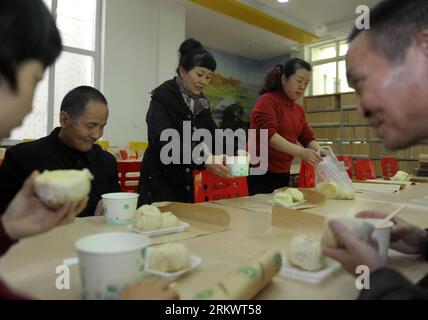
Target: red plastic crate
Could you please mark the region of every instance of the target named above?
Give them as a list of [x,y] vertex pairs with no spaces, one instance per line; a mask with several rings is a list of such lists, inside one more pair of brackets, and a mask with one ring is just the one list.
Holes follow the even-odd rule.
[[385,157],[381,159],[381,164],[382,176],[385,178],[390,178],[395,175],[398,170],[398,164],[396,158],[392,157]]
[[193,170],[194,196],[194,201],[195,203],[227,199],[239,197],[248,196],[248,192],[247,177],[237,177],[230,179],[225,179],[206,170]]
[[315,167],[310,164],[302,160],[300,165],[299,182],[299,187],[306,188],[310,188],[315,187]]
[[[138,192],[138,187],[139,175],[134,175],[136,173],[140,174],[142,161],[117,161],[117,167],[119,178],[120,187],[122,192]],[[131,176],[131,172],[133,175]]]
[[370,159],[357,159],[355,162],[355,171],[356,179],[359,180],[376,179],[376,174],[373,161]]

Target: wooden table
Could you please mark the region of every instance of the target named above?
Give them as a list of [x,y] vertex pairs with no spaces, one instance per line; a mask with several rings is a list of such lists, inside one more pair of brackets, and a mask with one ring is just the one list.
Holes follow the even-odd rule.
[[[4,256],[0,260],[0,275],[12,287],[42,299],[81,299],[81,289],[78,266],[71,266],[71,287],[68,291],[55,289],[56,266],[62,264],[64,259],[78,256],[72,244],[79,238],[91,233],[113,231],[129,231],[124,227],[110,226],[103,224],[102,219],[98,217],[76,219],[73,224],[57,228],[48,233],[22,241],[16,245]],[[274,226],[263,234],[255,234],[270,226],[271,216],[254,212],[213,203],[209,203],[205,205],[226,209],[231,216],[231,222],[229,230],[222,232],[185,240],[182,241],[194,254],[201,257],[203,262],[199,268],[177,280],[175,287],[183,299],[191,299],[198,290],[202,289],[266,248],[275,247],[285,253],[290,237],[286,230]],[[358,295],[353,276],[341,270],[317,286],[277,276],[274,281],[255,298],[262,299],[353,299]],[[293,232],[309,233],[320,236],[322,232],[322,222],[325,215],[332,213],[353,213],[365,209],[383,210],[390,212],[399,205],[399,201],[408,201],[419,195],[428,194],[428,185],[418,185],[415,189],[407,188],[398,195],[391,196],[385,194],[359,197],[355,200],[349,201],[328,200],[325,206],[307,210],[307,216],[317,217],[315,224],[294,226]],[[412,281],[417,282],[428,270],[428,264],[420,258],[407,256],[390,252],[389,264],[402,272]],[[400,213],[400,216],[422,227],[428,226],[428,207],[409,207]]]

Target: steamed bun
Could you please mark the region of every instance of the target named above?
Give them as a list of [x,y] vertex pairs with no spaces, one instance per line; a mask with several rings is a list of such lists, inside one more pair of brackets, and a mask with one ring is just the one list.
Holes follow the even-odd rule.
[[287,253],[287,258],[291,264],[295,266],[304,270],[311,271],[316,271],[321,269],[325,267],[326,263],[326,259],[322,252],[321,247],[320,241],[314,239],[305,234],[301,234],[293,237],[291,241],[289,249]]
[[300,202],[304,200],[304,196],[302,192],[296,188],[288,188],[285,192],[291,195],[292,198],[294,202]]
[[46,170],[35,178],[33,186],[35,194],[46,206],[53,208],[57,208],[68,202],[78,202],[84,199],[89,194],[91,187],[91,180],[94,178],[88,169],[81,170],[54,170],[52,171]]
[[342,188],[339,195],[339,199],[348,200],[353,200],[355,197],[355,191],[353,189],[349,188]]
[[164,272],[175,272],[191,267],[191,255],[189,251],[183,244],[177,243],[168,243],[160,246],[154,250],[151,254],[149,258],[149,268],[153,270]]
[[343,245],[340,240],[335,237],[332,232],[328,224],[330,220],[335,220],[342,224],[352,233],[357,237],[363,241],[368,242],[372,233],[374,228],[373,225],[363,219],[347,216],[332,215],[327,217],[324,224],[324,231],[323,236],[324,242],[328,245],[332,247],[339,247]]
[[398,181],[409,181],[410,179],[410,177],[408,173],[404,171],[398,170],[395,175],[391,178],[391,180]]
[[293,203],[293,198],[289,193],[283,192],[279,192],[275,194],[273,198],[275,202],[286,206]]
[[355,191],[351,188],[346,188],[336,183],[332,182],[325,182],[317,184],[316,189],[318,191],[325,195],[327,198],[332,199],[353,200],[355,197]]
[[150,231],[159,229],[162,223],[162,214],[158,207],[151,205],[146,204],[140,207],[135,214],[134,218],[133,227],[139,230],[144,231]]
[[169,228],[177,226],[179,223],[178,219],[173,213],[169,212],[165,212],[161,214],[162,220],[160,228],[162,229],[165,228]]

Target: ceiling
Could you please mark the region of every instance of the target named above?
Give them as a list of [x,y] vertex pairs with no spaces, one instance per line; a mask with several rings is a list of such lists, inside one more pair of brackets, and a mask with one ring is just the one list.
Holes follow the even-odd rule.
[[298,20],[306,24],[314,26],[320,25],[331,26],[345,21],[349,21],[356,17],[355,9],[359,5],[363,4],[372,7],[378,0],[291,0],[287,3],[280,3],[276,0],[255,0],[259,3],[273,9],[279,13]]
[[[301,46],[295,42],[278,35],[196,4],[187,1],[185,4],[186,8],[186,36],[197,38],[206,46],[246,57],[262,60],[282,55],[293,50],[298,51]],[[240,2],[251,6],[270,15],[280,19],[321,37],[338,36],[344,36],[346,31],[350,29],[356,16],[355,10],[358,5],[363,4],[371,6],[380,0],[291,0],[287,3],[279,3],[275,0],[240,0]]]
[[203,7],[192,3],[186,10],[186,37],[193,37],[201,41],[205,46],[210,47],[231,53],[255,59],[265,59],[277,56],[283,55],[285,50],[290,46],[295,44],[295,42],[265,30]]

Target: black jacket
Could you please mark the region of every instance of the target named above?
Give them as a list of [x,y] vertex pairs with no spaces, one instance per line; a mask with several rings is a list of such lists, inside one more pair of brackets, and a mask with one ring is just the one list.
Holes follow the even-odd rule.
[[[158,201],[166,201],[193,202],[193,178],[192,173],[193,169],[203,169],[205,165],[192,162],[184,164],[183,155],[190,158],[193,150],[203,139],[194,142],[186,141],[185,135],[183,135],[183,122],[187,120],[191,127],[189,131],[191,135],[195,128],[206,128],[213,136],[217,127],[213,120],[209,109],[205,109],[196,115],[193,114],[186,104],[180,92],[175,79],[164,82],[153,91],[150,105],[146,117],[149,145],[144,154],[139,185],[139,204],[148,204]],[[180,137],[173,140],[174,146],[176,146],[180,152],[180,164],[163,164],[160,159],[161,149],[169,143],[169,141],[160,141],[161,133],[166,129],[176,129]]]
[[[377,270],[370,275],[370,289],[363,289],[360,294],[359,299],[364,300],[424,300],[428,299],[428,289],[426,283],[419,283],[415,286],[401,274],[397,271],[386,267]],[[427,244],[426,248],[425,259],[428,260],[428,235],[427,237]],[[423,278],[426,279],[428,275]],[[427,233],[428,229],[426,229]]]
[[102,149],[99,145],[95,144],[91,150],[85,153],[72,149],[66,145],[59,139],[58,135],[60,128],[57,128],[48,136],[32,142],[22,143],[7,149],[4,160],[0,168],[0,214],[2,214],[21,187],[23,183],[34,170],[38,170],[41,172],[45,170],[70,169],[81,169],[85,168],[89,169],[93,176],[91,190],[87,207],[79,216],[89,216],[94,215],[96,206],[102,194],[112,192],[118,192],[120,189],[115,158],[110,154]]
[[414,285],[401,274],[397,271],[386,267],[377,270],[370,275],[370,289],[363,289],[360,294],[359,299],[362,300],[424,300],[428,299],[428,296],[425,288]]

